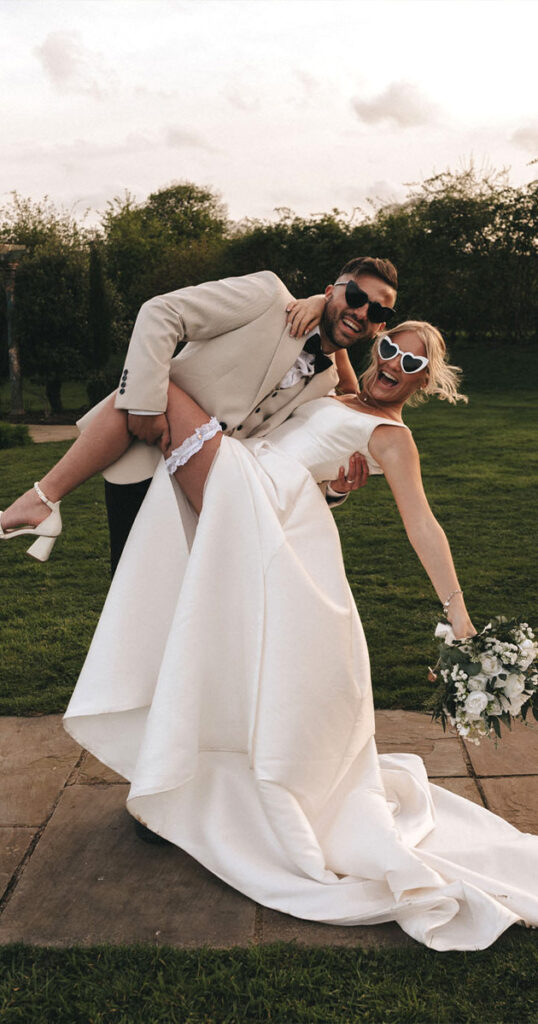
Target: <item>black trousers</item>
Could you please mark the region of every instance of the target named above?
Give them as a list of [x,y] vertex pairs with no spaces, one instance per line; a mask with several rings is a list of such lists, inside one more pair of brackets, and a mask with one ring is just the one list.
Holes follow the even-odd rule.
[[105,497],[107,510],[110,539],[111,561],[111,576],[114,574],[131,528],[151,482],[151,478],[139,482],[125,485],[112,484],[105,480]]

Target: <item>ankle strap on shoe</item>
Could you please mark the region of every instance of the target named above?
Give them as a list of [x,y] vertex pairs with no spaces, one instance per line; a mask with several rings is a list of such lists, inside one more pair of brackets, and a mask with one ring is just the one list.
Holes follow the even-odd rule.
[[55,507],[55,503],[54,503],[47,498],[42,491],[37,482],[34,482],[34,488],[37,494],[41,501],[53,511],[54,511]]

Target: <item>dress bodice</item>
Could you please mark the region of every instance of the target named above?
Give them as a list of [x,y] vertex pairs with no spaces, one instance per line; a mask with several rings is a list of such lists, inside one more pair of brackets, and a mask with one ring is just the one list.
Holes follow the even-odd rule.
[[[404,426],[404,424],[350,408],[343,403],[329,397],[312,400],[297,407],[291,417],[269,434],[265,440],[284,454],[288,455],[306,467],[318,482],[336,479],[340,466],[348,464],[349,458],[356,450],[365,456],[371,474],[381,474],[382,470],[369,451],[369,442],[374,431],[379,425]],[[261,442],[253,439],[244,442],[249,448]]]

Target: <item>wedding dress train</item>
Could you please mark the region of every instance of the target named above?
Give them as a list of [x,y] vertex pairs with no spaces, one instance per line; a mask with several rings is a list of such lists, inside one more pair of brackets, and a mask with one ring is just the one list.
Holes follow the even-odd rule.
[[367,451],[371,433],[386,422],[326,398],[307,403],[268,438],[241,442],[224,436],[206,483],[203,509],[199,519],[161,463],[133,528],[65,718],[65,728],[82,745],[131,782],[127,805],[133,816],[178,845],[235,888],[264,905],[305,919],[349,925],[397,921],[410,936],[438,950],[485,948],[515,921],[538,925],[538,837],[523,834],[483,808],[429,783],[420,757],[407,754],[377,755],[368,656],[361,623],[346,579],[336,525],[314,480],[332,479],[353,450],[365,452],[372,472],[380,471]]

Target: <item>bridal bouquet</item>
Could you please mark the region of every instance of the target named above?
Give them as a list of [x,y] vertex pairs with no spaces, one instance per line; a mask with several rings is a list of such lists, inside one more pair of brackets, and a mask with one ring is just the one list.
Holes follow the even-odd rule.
[[538,645],[528,623],[495,617],[477,636],[460,640],[456,639],[449,623],[439,623],[434,634],[441,640],[439,659],[434,669],[430,669],[429,678],[432,683],[440,679],[439,687],[428,702],[434,720],[440,720],[444,730],[448,721],[461,736],[477,744],[484,735],[501,735],[501,722],[511,728],[511,719],[525,719],[530,708],[538,721]]

